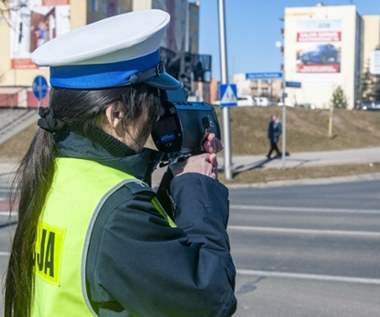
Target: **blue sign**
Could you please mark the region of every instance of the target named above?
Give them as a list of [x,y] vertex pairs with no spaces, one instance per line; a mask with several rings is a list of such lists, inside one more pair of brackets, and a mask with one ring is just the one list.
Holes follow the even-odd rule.
[[287,81],[285,83],[285,87],[300,88],[301,88],[301,82]]
[[32,86],[33,93],[36,98],[40,100],[44,98],[47,95],[49,88],[48,84],[46,80],[43,76],[36,76],[34,80]]
[[220,93],[220,106],[236,106],[237,104],[237,88],[236,84],[221,84],[219,89]]
[[246,79],[271,79],[282,78],[283,75],[282,72],[259,72],[257,73],[246,73]]

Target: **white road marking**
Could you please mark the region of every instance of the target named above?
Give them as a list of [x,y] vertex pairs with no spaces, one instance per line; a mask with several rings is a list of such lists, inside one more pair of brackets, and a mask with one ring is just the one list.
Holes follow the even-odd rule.
[[272,211],[276,212],[276,211],[299,212],[305,212],[328,213],[343,213],[364,214],[380,214],[380,210],[368,209],[355,209],[333,208],[329,208],[307,207],[292,207],[270,206],[261,206],[239,205],[230,205],[230,209],[249,210],[268,211]]
[[269,271],[253,270],[241,269],[237,269],[237,273],[240,275],[256,276],[273,277],[285,278],[302,279],[314,280],[323,281],[338,282],[342,282],[360,284],[367,284],[380,285],[380,279],[367,278],[351,277],[341,276],[323,275],[315,274],[295,273],[279,272]]
[[284,233],[289,234],[301,234],[324,235],[331,235],[350,236],[373,237],[380,237],[380,232],[362,231],[355,231],[333,230],[325,230],[307,229],[285,228],[263,227],[251,226],[247,226],[229,225],[227,229],[230,230],[240,231],[263,232]]

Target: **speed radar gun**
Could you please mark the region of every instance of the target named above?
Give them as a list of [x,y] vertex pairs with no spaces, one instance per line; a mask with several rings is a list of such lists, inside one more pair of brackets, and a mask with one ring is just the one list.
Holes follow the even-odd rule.
[[165,154],[164,157],[168,163],[177,160],[182,160],[192,155],[203,153],[203,141],[208,133],[213,133],[220,139],[220,129],[216,114],[212,106],[202,102],[188,102],[186,90],[182,88],[175,90],[162,90],[161,93],[162,104],[164,111],[161,115],[159,120],[155,128],[152,133],[153,140],[158,150]]
[[[182,88],[175,90],[160,90],[163,112],[152,133],[152,138],[158,150],[164,154],[160,164],[161,167],[174,162],[186,160],[189,157],[204,152],[203,146],[206,136],[210,133],[214,133],[216,137],[220,139],[220,128],[216,114],[213,107],[203,102],[188,102],[186,90]],[[162,179],[159,187],[157,193],[158,198],[163,206],[168,212],[172,211],[172,205],[169,192],[170,183],[173,176],[169,168],[168,168]]]

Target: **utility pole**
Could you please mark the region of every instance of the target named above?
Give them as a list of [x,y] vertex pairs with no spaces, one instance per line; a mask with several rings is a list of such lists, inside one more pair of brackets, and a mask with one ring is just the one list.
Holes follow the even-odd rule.
[[[219,27],[220,43],[220,58],[221,80],[221,84],[228,84],[228,77],[227,54],[226,34],[225,25],[225,9],[224,0],[218,0]],[[224,167],[225,177],[228,181],[232,179],[232,165],[231,142],[230,115],[229,107],[222,107],[223,121],[224,143]]]
[[329,138],[332,138],[333,134],[333,114],[334,110],[334,106],[333,102],[330,106],[329,117],[328,135]]
[[285,72],[283,72],[282,87],[283,85],[282,100],[282,147],[282,168],[285,169],[286,165],[286,109],[286,89]]

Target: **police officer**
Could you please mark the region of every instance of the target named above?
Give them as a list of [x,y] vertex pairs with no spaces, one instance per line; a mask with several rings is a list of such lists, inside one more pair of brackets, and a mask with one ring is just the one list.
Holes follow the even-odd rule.
[[171,166],[174,176],[170,188],[175,205],[175,219],[171,219],[156,198],[156,194],[147,183],[158,156],[156,152],[143,148],[159,115],[160,109],[159,89],[177,89],[182,85],[160,67],[159,44],[169,22],[169,14],[159,10],[148,10],[128,13],[106,19],[62,35],[38,48],[32,56],[36,64],[50,67],[51,94],[49,107],[40,109],[39,128],[19,168],[16,180],[19,218],[11,253],[6,281],[5,304],[5,317],[22,316],[56,317],[63,316],[136,316],[140,317],[231,316],[237,307],[234,289],[235,271],[226,230],[229,212],[228,205],[228,190],[216,180],[216,152],[220,150],[220,144],[213,134],[208,135],[204,145],[205,153],[190,157],[187,161]]

